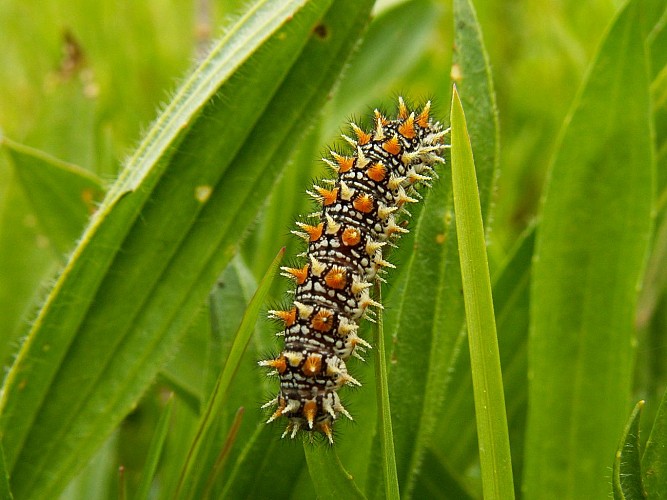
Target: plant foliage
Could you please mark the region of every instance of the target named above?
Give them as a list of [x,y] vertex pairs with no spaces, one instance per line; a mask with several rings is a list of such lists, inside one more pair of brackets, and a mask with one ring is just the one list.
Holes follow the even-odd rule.
[[[662,0],[629,0],[615,9],[610,2],[592,1],[583,12],[576,1],[537,0],[519,11],[503,0],[410,0],[394,2],[363,0],[218,0],[213,2],[8,0],[0,11],[0,30],[7,41],[0,58],[0,357],[5,368],[0,395],[0,498],[483,498],[634,498],[667,496],[665,462],[667,303],[667,11]],[[289,232],[297,215],[311,212],[304,190],[325,171],[316,160],[325,146],[339,147],[336,136],[351,118],[366,123],[374,106],[393,114],[397,94],[417,105],[432,99],[435,117],[446,124],[452,101],[452,154],[410,220],[410,232],[389,255],[396,267],[381,287],[384,311],[377,326],[364,325],[361,334],[377,347],[364,363],[350,363],[353,374],[365,387],[342,395],[356,421],[336,423],[335,445],[285,440],[259,407],[276,386],[255,364],[279,346],[263,313],[286,295],[285,284],[273,278],[282,246],[289,261],[298,250]]]

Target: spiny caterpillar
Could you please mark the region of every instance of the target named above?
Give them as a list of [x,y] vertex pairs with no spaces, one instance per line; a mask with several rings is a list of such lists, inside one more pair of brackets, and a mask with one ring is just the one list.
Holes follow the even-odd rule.
[[341,414],[353,419],[340,401],[338,390],[345,385],[362,385],[348,373],[346,362],[352,355],[363,360],[357,351],[372,347],[357,334],[361,318],[369,318],[374,314],[368,307],[382,308],[381,304],[371,298],[369,289],[385,268],[395,267],[383,258],[383,246],[392,246],[396,238],[409,231],[400,224],[399,217],[407,213],[406,205],[417,202],[420,197],[415,188],[420,183],[428,185],[434,175],[433,165],[443,162],[444,138],[449,131],[430,119],[430,101],[418,114],[409,110],[400,97],[397,118],[391,121],[375,109],[374,130],[367,132],[355,124],[350,124],[357,139],[342,135],[355,151],[348,157],[331,150],[331,158],[323,160],[337,173],[337,179],[322,182],[326,187],[315,185],[309,193],[322,207],[313,224],[297,223],[301,230],[292,232],[307,241],[306,261],[303,267],[282,267],[283,274],[296,282],[293,305],[290,309],[269,311],[269,316],[284,322],[285,349],[274,359],[260,361],[258,365],[272,367],[280,380],[280,390],[277,396],[262,407],[278,406],[266,423],[283,416],[290,420],[282,437],[290,434],[293,439],[300,430],[322,432],[333,445],[332,424]]

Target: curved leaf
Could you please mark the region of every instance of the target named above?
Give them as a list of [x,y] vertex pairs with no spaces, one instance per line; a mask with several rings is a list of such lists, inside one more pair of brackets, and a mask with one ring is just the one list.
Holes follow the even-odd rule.
[[628,421],[624,430],[620,445],[616,452],[613,464],[612,485],[615,500],[640,500],[646,497],[642,483],[641,458],[639,435],[639,426],[641,410],[644,405],[644,401],[639,401],[635,407]]

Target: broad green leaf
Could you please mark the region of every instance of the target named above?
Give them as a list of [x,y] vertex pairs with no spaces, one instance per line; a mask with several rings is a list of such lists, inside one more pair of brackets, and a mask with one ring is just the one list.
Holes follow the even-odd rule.
[[643,473],[643,480],[644,486],[650,498],[664,496],[667,492],[667,390],[663,396],[652,428],[646,446],[644,453],[641,459],[641,466]]
[[54,288],[8,376],[0,402],[0,428],[16,495],[38,494],[46,497],[60,490],[139,398],[203,301],[214,280],[236,250],[240,236],[257,213],[256,201],[265,195],[285,162],[287,141],[294,141],[315,109],[319,109],[367,17],[351,17],[325,40],[315,35],[304,50],[313,26],[331,3],[265,0],[256,4],[232,27],[176,94],[150,130],[96,214]]
[[320,448],[308,443],[304,443],[304,448],[306,460],[311,477],[316,490],[318,499],[361,499],[365,498],[354,482],[353,478],[343,467],[336,453],[335,448]]
[[27,198],[30,200],[43,232],[53,243],[56,251],[61,254],[71,249],[72,245],[83,229],[89,217],[94,211],[104,192],[101,181],[84,169],[59,160],[37,150],[18,144],[6,138],[0,143],[5,147],[17,173]]
[[467,130],[464,112],[456,88],[454,88],[451,113],[452,133],[452,182],[461,269],[471,364],[483,491],[485,499],[514,499],[514,491],[506,413],[489,270],[481,208],[470,139]]
[[632,381],[635,306],[650,233],[653,190],[653,170],[647,58],[640,19],[641,1],[632,0],[621,10],[608,31],[566,123],[553,160],[542,205],[540,224],[536,244],[531,295],[531,331],[529,343],[529,408],[525,452],[524,491],[528,498],[602,498],[609,494],[609,461],[626,414]]
[[[282,246],[286,247],[286,258],[290,259],[302,250],[301,241],[289,232],[293,229],[296,215],[307,214],[313,211],[312,199],[305,192],[312,188],[313,178],[320,178],[324,173],[324,162],[313,160],[321,156],[322,148],[320,141],[320,119],[316,125],[304,135],[292,157],[287,168],[272,190],[264,208],[261,223],[244,245],[246,261],[250,263],[255,274],[268,264],[277,250]],[[284,280],[277,280],[274,284],[274,293],[284,293],[288,282]]]
[[644,405],[644,401],[640,401],[635,407],[627,423],[613,462],[612,483],[613,492],[615,500],[640,500],[646,497],[642,483],[641,456],[639,434],[639,423],[641,414],[641,410]]

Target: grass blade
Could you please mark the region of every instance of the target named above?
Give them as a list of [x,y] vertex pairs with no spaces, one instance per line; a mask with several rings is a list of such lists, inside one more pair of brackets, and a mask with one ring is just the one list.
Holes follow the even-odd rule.
[[[527,344],[528,338],[530,273],[535,237],[535,227],[526,233],[510,255],[507,262],[494,278],[493,291],[494,308],[503,377],[505,399],[512,454],[512,466],[516,484],[520,478],[523,459],[522,448],[524,438],[527,395],[526,379],[527,375]],[[455,422],[456,425],[442,426],[430,450],[454,471],[463,476],[477,464],[479,457],[475,419],[474,399],[469,355],[458,357],[452,366],[451,387],[442,416],[443,422]]]
[[142,478],[137,493],[134,497],[138,500],[144,500],[149,498],[150,490],[165,442],[171,419],[172,411],[174,404],[174,397],[171,393],[163,409],[155,429],[151,442],[145,464],[142,471]]
[[199,478],[207,476],[206,470],[201,470],[205,467],[206,453],[201,452],[203,444],[213,439],[212,430],[216,419],[227,399],[229,389],[235,374],[252,335],[260,310],[263,306],[281,260],[284,254],[284,247],[275,257],[247,308],[235,337],[223,370],[220,374],[213,392],[202,418],[183,470],[176,498],[196,498],[195,489]]
[[461,103],[455,87],[453,94],[451,115],[452,133],[452,180],[457,229],[470,352],[484,498],[491,499],[509,499],[514,497],[514,492],[508,432],[499,355],[484,232],[472,150]]
[[[400,498],[392,424],[389,394],[385,342],[382,311],[379,311],[375,339],[376,348],[374,352],[375,362],[376,387],[378,406],[378,431],[380,438],[380,456],[383,481],[386,499],[395,500]],[[379,284],[376,288],[376,295],[381,301],[381,292]]]

